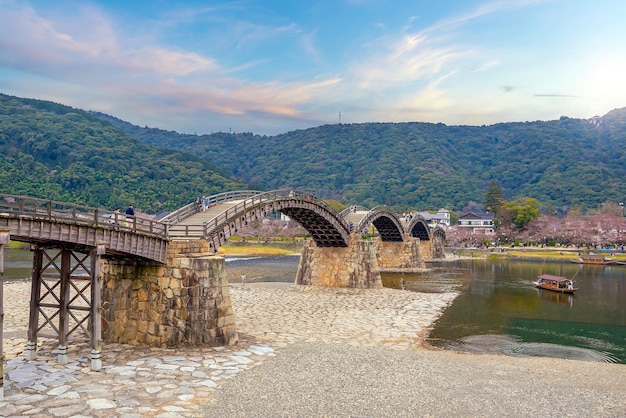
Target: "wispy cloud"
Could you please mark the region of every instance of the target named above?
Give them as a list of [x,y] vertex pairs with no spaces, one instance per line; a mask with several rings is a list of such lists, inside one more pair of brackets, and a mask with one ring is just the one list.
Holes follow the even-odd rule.
[[[390,98],[385,107],[390,111],[378,113],[391,121],[408,112],[415,118],[425,116],[434,110],[439,112],[456,105],[458,101],[451,89],[446,88],[446,83],[470,73],[486,72],[499,66],[502,62],[497,57],[485,61],[482,57],[481,46],[469,44],[464,31],[465,26],[487,16],[526,6],[545,0],[520,0],[516,1],[498,1],[482,4],[473,10],[443,19],[424,27],[416,27],[422,21],[414,16],[410,17],[404,26],[395,33],[390,33],[365,45],[365,58],[360,58],[354,61],[345,80],[354,80],[355,89],[373,91],[379,104],[381,96]],[[472,65],[467,64],[481,59],[484,64]],[[505,91],[513,91],[513,86],[504,86]]]
[[486,71],[495,67],[500,64],[499,60],[492,60],[482,65],[472,69],[473,72],[479,72]]
[[[332,120],[340,109],[345,120],[405,121],[409,120],[442,121],[443,116],[483,124],[486,118],[507,117],[523,97],[534,109],[554,107],[549,100],[532,100],[536,98],[589,97],[588,89],[599,93],[616,89],[602,84],[622,79],[616,75],[604,76],[591,72],[587,91],[569,87],[555,78],[559,70],[548,73],[535,66],[526,71],[520,66],[533,51],[492,40],[503,19],[517,17],[518,9],[554,0],[488,1],[468,10],[466,3],[455,8],[456,12],[435,21],[406,4],[405,15],[399,23],[397,14],[367,14],[362,26],[368,28],[346,43],[329,41],[337,27],[329,28],[320,21],[297,18],[299,14],[277,13],[264,4],[251,11],[247,1],[218,2],[207,6],[169,5],[167,10],[155,6],[149,18],[134,20],[132,25],[96,2],[82,3],[67,13],[53,2],[37,9],[24,0],[0,0],[0,68],[25,77],[36,75],[37,89],[27,90],[30,97],[57,98],[64,103],[120,115],[117,109],[123,109],[140,123],[170,118],[185,128],[197,129],[215,121],[243,121],[265,126],[286,126],[281,131]],[[343,0],[362,11],[376,8],[378,0]],[[487,35],[474,36],[484,22],[499,21]],[[551,91],[578,94],[516,94],[522,87],[528,91]],[[608,66],[598,60],[601,68],[613,68],[621,74],[623,64]],[[548,85],[542,78],[550,77],[554,80]],[[328,11],[318,4],[320,15]],[[574,101],[553,100],[565,104]]]
[[580,97],[575,95],[557,94],[534,94],[533,97],[539,97],[558,98],[573,98]]
[[[9,8],[0,4],[0,26],[6,29],[0,37],[0,64],[9,67],[90,89],[97,87],[104,93],[127,97],[126,104],[137,103],[138,111],[156,112],[158,107],[179,113],[206,111],[231,115],[259,112],[281,115],[295,115],[301,113],[297,108],[315,95],[314,91],[337,82],[334,78],[316,82],[262,84],[238,80],[228,76],[256,64],[252,62],[236,68],[225,68],[213,58],[187,51],[170,49],[155,44],[141,45],[120,41],[111,21],[97,9],[82,9],[80,18],[85,24],[77,26],[69,26],[65,22],[49,20],[39,15],[33,8],[12,3]],[[270,29],[250,26],[238,28],[244,33],[240,38],[242,43],[279,34],[300,32],[295,25]]]

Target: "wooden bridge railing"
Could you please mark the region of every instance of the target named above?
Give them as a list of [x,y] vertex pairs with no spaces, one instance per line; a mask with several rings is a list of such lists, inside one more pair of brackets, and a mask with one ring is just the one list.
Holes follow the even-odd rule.
[[284,189],[257,194],[231,207],[219,214],[212,220],[203,225],[204,229],[203,237],[208,240],[214,232],[220,230],[232,222],[243,213],[247,212],[247,210],[258,206],[262,203],[288,199],[305,200],[312,202],[327,209],[332,214],[337,212],[323,200],[309,193],[288,189]]
[[343,210],[339,213],[339,217],[343,218],[350,213],[351,213],[355,211],[369,211],[371,210],[363,206],[357,205],[353,205]]
[[[215,206],[215,205],[229,201],[246,199],[252,196],[263,193],[260,191],[244,190],[246,191],[234,191],[226,192],[210,196],[206,198],[208,203],[207,207]],[[177,223],[202,210],[202,202],[193,202],[175,211],[170,213],[161,219],[162,222],[168,222],[171,226]]]
[[69,222],[75,224],[104,228],[113,228],[121,230],[144,233],[165,239],[168,239],[168,224],[156,220],[146,219],[134,216],[130,216],[103,209],[50,200],[40,199],[30,197],[0,194],[0,216],[16,218],[24,217],[31,219],[40,219],[55,222]]

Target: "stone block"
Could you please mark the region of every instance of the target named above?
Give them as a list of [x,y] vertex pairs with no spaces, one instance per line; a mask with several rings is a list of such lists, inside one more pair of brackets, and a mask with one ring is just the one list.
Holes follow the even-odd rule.
[[135,327],[127,326],[124,330],[122,337],[125,341],[130,343],[135,342],[136,342],[136,337],[137,331]]
[[138,320],[137,323],[136,330],[137,328],[138,333],[146,333],[148,328],[148,322],[145,320]]
[[155,346],[159,344],[159,340],[157,336],[148,334],[144,336],[144,343],[149,346]]

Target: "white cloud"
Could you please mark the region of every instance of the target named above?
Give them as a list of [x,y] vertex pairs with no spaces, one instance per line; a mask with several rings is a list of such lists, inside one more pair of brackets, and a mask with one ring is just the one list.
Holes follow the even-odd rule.
[[[176,123],[167,129],[211,131],[211,123],[258,123],[259,127],[279,126],[281,132],[336,119],[337,112],[345,108],[344,121],[401,121],[414,120],[451,123],[488,123],[499,118],[531,115],[529,108],[539,101],[532,96],[537,93],[582,94],[566,91],[567,84],[558,79],[552,81],[553,91],[544,88],[547,77],[544,67],[522,68],[514,64],[527,64],[520,57],[512,64],[509,44],[499,49],[485,37],[474,41],[473,32],[481,20],[538,2],[529,0],[490,2],[435,22],[425,22],[425,17],[407,15],[403,26],[391,29],[388,22],[367,34],[386,32],[358,48],[352,42],[349,49],[329,52],[320,42],[328,37],[322,24],[310,29],[281,15],[276,25],[227,18],[242,4],[235,2],[204,8],[176,10],[162,14],[156,19],[140,21],[134,29],[89,2],[65,14],[51,3],[45,9],[36,9],[21,1],[0,0],[0,67],[37,82],[17,81],[2,84],[16,86],[11,94],[53,99],[66,104],[107,112],[142,125],[151,120]],[[615,60],[615,74],[608,75],[598,69],[588,69],[593,81],[578,89],[595,99],[602,89],[615,102],[624,98],[620,75],[625,62]],[[201,40],[174,47],[169,35],[183,33],[186,25],[202,26],[204,42],[219,44],[219,48],[204,47]],[[366,26],[370,28],[380,20],[375,16]],[[278,54],[287,50],[289,60]],[[222,56],[210,51],[226,51]],[[219,31],[211,25],[218,22]]]

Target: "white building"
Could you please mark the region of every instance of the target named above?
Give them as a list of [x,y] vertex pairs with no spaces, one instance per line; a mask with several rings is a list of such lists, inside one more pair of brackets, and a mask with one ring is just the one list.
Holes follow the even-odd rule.
[[494,213],[481,214],[477,214],[470,212],[459,216],[458,227],[469,230],[473,233],[481,233],[489,235],[494,233]]

